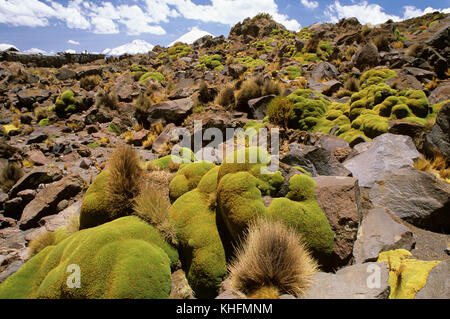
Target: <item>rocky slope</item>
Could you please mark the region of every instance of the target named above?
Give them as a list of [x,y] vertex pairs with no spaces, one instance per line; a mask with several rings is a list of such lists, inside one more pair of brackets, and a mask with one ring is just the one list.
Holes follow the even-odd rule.
[[[159,258],[164,265],[164,285],[153,291],[152,298],[188,298],[193,296],[226,298],[239,296],[228,287],[226,264],[231,253],[228,241],[235,241],[247,224],[249,214],[279,216],[282,221],[284,209],[317,212],[321,233],[310,231],[302,224],[301,232],[321,267],[314,285],[306,294],[306,298],[423,298],[450,297],[448,286],[442,286],[448,276],[450,229],[450,171],[448,167],[450,154],[449,14],[434,13],[398,23],[389,21],[377,27],[362,26],[355,18],[341,20],[338,24],[315,24],[294,34],[264,14],[247,19],[232,28],[227,38],[206,36],[189,45],[177,43],[168,48],[157,46],[145,55],[52,57],[18,55],[13,52],[0,52],[0,182],[0,281],[12,286],[14,276],[26,273],[48,249],[29,260],[30,241],[78,222],[80,215],[102,212],[107,160],[119,145],[128,144],[138,151],[147,179],[157,179],[162,192],[172,203],[170,214],[178,242],[170,246],[156,235],[147,235],[143,225],[130,217],[120,225],[119,220],[100,226],[117,217],[103,216],[101,222],[81,218],[81,231],[71,230],[74,245],[84,238],[96,238],[94,230],[107,232],[116,224],[124,234],[138,229],[147,245],[155,250],[142,258]],[[178,169],[167,157],[178,141],[170,135],[177,128],[186,128],[192,138],[199,130],[194,123],[202,120],[202,133],[208,128],[217,128],[225,135],[227,128],[278,128],[280,133],[280,169],[268,179],[249,168],[232,168],[224,155],[214,154],[209,164],[197,163]],[[367,268],[382,267],[381,286],[372,290],[366,286]],[[27,297],[68,297],[71,293],[56,289],[56,283],[44,294],[33,293]],[[135,292],[121,291],[103,297],[149,297],[136,292],[149,287],[137,287]],[[297,182],[312,185],[312,193],[299,197],[294,186]],[[403,274],[415,283],[414,294],[395,280]],[[203,149],[193,148],[190,159],[199,158],[209,142],[203,140]],[[214,254],[215,265],[200,262],[202,254]],[[52,239],[48,246],[63,247],[69,242]],[[208,242],[188,253],[193,241]],[[115,254],[133,247],[131,238]],[[103,244],[92,239],[90,249]],[[226,219],[216,225],[215,214]],[[192,235],[208,228],[208,234]],[[152,263],[149,272],[158,271]],[[331,245],[324,239],[331,234]],[[98,272],[100,266],[89,264]],[[185,220],[195,216],[190,224]]]

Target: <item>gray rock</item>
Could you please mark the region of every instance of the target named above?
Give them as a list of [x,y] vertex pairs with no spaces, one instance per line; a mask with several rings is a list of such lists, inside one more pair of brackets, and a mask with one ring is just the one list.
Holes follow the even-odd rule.
[[450,83],[446,81],[446,83],[440,85],[432,91],[429,97],[428,98],[430,105],[433,105],[450,99]]
[[154,141],[152,145],[152,150],[157,153],[161,151],[165,143],[169,141],[172,137],[171,131],[172,132],[175,128],[176,130],[176,125],[172,123],[169,123],[164,129],[161,133]]
[[323,148],[315,146],[307,146],[293,143],[289,145],[290,152],[281,159],[281,162],[293,166],[300,166],[306,170],[314,176],[322,175],[325,176],[349,176],[350,172],[335,158],[331,152]]
[[313,178],[317,185],[315,192],[315,198],[318,204],[322,209],[328,220],[332,229],[335,234],[333,252],[333,265],[340,266],[347,264],[351,257],[354,243],[356,239],[359,224],[361,219],[362,209],[360,198],[360,191],[357,179],[351,177],[331,176],[321,176]]
[[267,111],[267,107],[268,105],[272,100],[275,96],[276,95],[267,95],[269,96],[265,96],[258,98],[249,100],[248,103],[251,118],[259,120],[263,120],[265,118]]
[[420,228],[422,228],[436,232],[450,233],[450,184],[443,182],[431,173],[420,171],[413,168],[400,168],[391,171],[387,171],[380,175],[376,183],[369,193],[369,197],[374,205],[388,208],[393,214]]
[[[389,295],[390,289],[388,282],[388,270],[385,263],[367,263],[349,266],[340,270],[335,274],[319,272],[314,275],[314,281],[312,286],[306,290],[305,295],[302,299],[387,299]],[[379,273],[379,287],[376,281],[370,280],[377,277]]]
[[37,189],[38,185],[43,184],[50,183],[57,180],[61,178],[61,170],[56,167],[48,168],[43,168],[35,169],[18,180],[10,191],[10,199],[16,196],[18,192],[27,189]]
[[380,175],[387,171],[397,169],[403,167],[413,167],[413,160],[421,156],[417,151],[411,138],[408,136],[396,135],[387,133],[377,137],[371,141],[355,145],[354,150],[357,155],[348,159],[343,163],[344,167],[351,171],[354,177],[359,180],[359,185],[363,187],[372,187]]
[[415,299],[450,299],[450,260],[445,260],[447,261],[443,261],[431,270],[428,276],[426,285],[415,295]]
[[70,176],[49,185],[38,193],[35,198],[24,209],[20,221],[19,229],[26,230],[38,226],[38,221],[45,216],[51,215],[57,212],[57,206],[60,201],[71,198],[78,194],[82,190],[83,180],[77,176]]
[[151,123],[161,120],[165,123],[173,123],[177,125],[180,125],[186,117],[192,113],[193,106],[193,102],[191,98],[184,98],[186,99],[181,99],[163,102],[154,105],[150,108],[147,119]]
[[29,108],[35,103],[41,103],[48,99],[51,95],[50,91],[41,89],[31,88],[33,89],[28,89],[22,90],[17,93],[17,95],[20,105],[21,106]]
[[333,79],[337,79],[337,75],[338,73],[336,68],[331,64],[327,62],[321,62],[312,70],[311,74],[312,78],[318,81],[320,80],[329,79],[327,80]]
[[72,79],[76,77],[76,72],[73,71],[69,69],[65,68],[60,68],[56,74],[55,75],[58,80],[64,81],[70,79]]
[[450,103],[446,103],[441,109],[437,115],[436,122],[431,131],[426,137],[424,143],[424,147],[425,151],[431,155],[436,149],[443,154],[449,159],[450,157]]
[[376,261],[380,252],[404,248],[402,249],[410,250],[414,245],[415,241],[412,232],[405,226],[395,221],[384,208],[372,208],[364,218],[358,231],[358,236],[353,248],[354,264],[362,263],[370,261]]
[[21,268],[24,263],[24,261],[22,260],[16,260],[14,261],[8,265],[6,269],[0,273],[0,283],[16,272]]
[[368,43],[357,51],[353,57],[352,61],[354,66],[360,70],[362,71],[366,68],[374,67],[378,65],[380,58],[378,50],[376,46],[371,43]]

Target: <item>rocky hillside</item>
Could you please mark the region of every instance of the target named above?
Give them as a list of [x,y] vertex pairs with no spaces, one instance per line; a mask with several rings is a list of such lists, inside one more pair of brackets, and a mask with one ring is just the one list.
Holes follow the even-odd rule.
[[[167,48],[157,46],[145,55],[110,57],[85,55],[49,57],[0,51],[0,298],[440,298],[450,298],[448,282],[450,245],[450,68],[450,16],[439,12],[396,23],[390,21],[375,27],[360,24],[356,18],[345,19],[336,24],[315,24],[295,34],[264,13],[236,24],[227,38],[206,36],[189,45],[177,43]],[[268,149],[251,147],[249,138],[263,135],[263,129],[279,131],[279,164],[276,171],[268,169],[276,162],[276,146],[270,141]],[[213,145],[206,136],[199,144],[192,143],[197,135],[211,128],[217,129],[237,149],[225,153],[225,139]],[[73,265],[79,266],[82,288],[66,284]],[[254,129],[246,137],[227,135],[227,128]],[[192,141],[180,148],[180,138],[171,134],[181,128]],[[369,287],[367,278],[372,272],[380,275],[378,287]],[[249,160],[257,150],[256,162]],[[242,155],[243,163],[232,161]]]

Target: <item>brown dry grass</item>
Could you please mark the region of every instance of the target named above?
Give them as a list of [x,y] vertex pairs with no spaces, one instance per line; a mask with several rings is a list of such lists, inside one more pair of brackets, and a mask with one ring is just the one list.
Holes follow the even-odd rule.
[[48,246],[53,245],[55,244],[56,238],[54,232],[48,232],[46,231],[30,241],[28,248],[29,248],[28,257],[29,258],[33,257],[41,251]]
[[422,156],[414,161],[414,168],[421,171],[430,172],[437,176],[439,178],[450,184],[450,169],[448,166],[446,157],[436,152],[432,158],[427,158]]
[[215,100],[215,103],[220,105],[226,108],[230,106],[234,106],[235,101],[234,90],[233,86],[228,84],[227,86],[220,91]]
[[0,187],[4,192],[8,192],[23,175],[23,171],[21,167],[18,163],[8,162],[7,163],[3,165],[4,164],[0,163]]
[[304,290],[311,284],[312,276],[318,269],[317,263],[312,257],[295,230],[288,228],[282,222],[266,219],[260,219],[250,224],[244,240],[236,250],[236,258],[229,267],[231,281],[233,289],[241,292],[251,298],[258,298],[272,294],[288,294],[299,296],[303,294]]
[[138,216],[145,221],[159,230],[159,231],[165,240],[170,243],[176,245],[177,241],[175,229],[169,218],[169,210],[171,205],[167,195],[163,193],[158,186],[151,182],[145,183],[140,192],[139,196],[136,197],[135,202],[133,206],[134,214]]
[[142,171],[140,167],[140,160],[136,150],[129,146],[120,146],[113,154],[108,162],[108,166],[110,173],[108,176],[108,186],[106,190],[107,201],[110,215],[113,219],[124,216],[129,215],[132,209],[134,199],[139,193]]

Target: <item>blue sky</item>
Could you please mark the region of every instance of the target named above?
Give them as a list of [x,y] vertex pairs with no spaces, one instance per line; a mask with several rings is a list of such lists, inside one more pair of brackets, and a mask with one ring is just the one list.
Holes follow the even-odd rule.
[[79,52],[86,50],[90,52],[101,52],[106,48],[113,48],[140,38],[154,45],[167,45],[190,31],[193,37],[200,31],[206,31],[216,36],[223,35],[227,36],[231,26],[249,16],[253,16],[259,12],[268,12],[279,22],[284,24],[288,29],[294,30],[319,22],[335,22],[344,17],[356,16],[363,23],[381,23],[388,19],[401,20],[439,9],[450,13],[450,0],[410,1],[398,0],[284,0],[126,0],[113,1],[107,0],[0,0],[0,43],[12,44],[23,51],[35,48],[48,52],[58,52],[70,49]]

